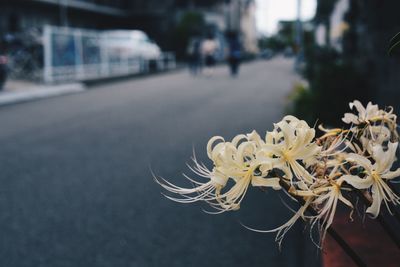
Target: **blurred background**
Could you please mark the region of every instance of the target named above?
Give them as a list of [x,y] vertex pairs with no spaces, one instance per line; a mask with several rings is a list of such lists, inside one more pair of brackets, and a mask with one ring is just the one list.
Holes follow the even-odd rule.
[[[255,129],[262,135],[286,114],[293,114],[313,125],[317,123],[340,128],[342,114],[348,111],[348,102],[358,99],[365,104],[370,100],[384,107],[391,105],[400,111],[398,34],[400,30],[399,1],[350,0],[170,0],[0,0],[0,230],[0,266],[297,266],[353,266],[344,253],[330,238],[322,252],[313,244],[306,224],[299,221],[287,235],[280,250],[274,240],[274,234],[260,234],[245,229],[241,224],[260,229],[272,229],[284,223],[292,214],[284,202],[285,196],[272,191],[249,190],[240,211],[217,215],[203,213],[210,208],[201,204],[187,206],[171,202],[161,195],[161,189],[153,180],[151,170],[176,184],[187,186],[181,173],[191,174],[186,165],[195,151],[197,159],[210,166],[205,150],[208,139],[217,134],[229,139],[240,133],[248,133]],[[398,266],[399,253],[392,241],[367,217],[348,225],[347,214],[338,213],[336,227],[368,262],[368,266]],[[371,238],[381,245],[371,246]],[[390,222],[393,229],[400,229],[394,222]]]

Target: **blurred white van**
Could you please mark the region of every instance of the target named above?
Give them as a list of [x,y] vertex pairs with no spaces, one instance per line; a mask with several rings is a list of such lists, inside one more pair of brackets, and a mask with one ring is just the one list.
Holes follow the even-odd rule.
[[160,59],[161,55],[161,50],[157,44],[150,40],[146,33],[142,31],[138,30],[111,30],[109,31],[105,31],[102,33],[104,38],[105,43],[104,44],[108,49],[111,55],[114,54],[118,54],[119,57],[124,57],[131,58],[135,57],[141,58],[145,60],[156,60]]

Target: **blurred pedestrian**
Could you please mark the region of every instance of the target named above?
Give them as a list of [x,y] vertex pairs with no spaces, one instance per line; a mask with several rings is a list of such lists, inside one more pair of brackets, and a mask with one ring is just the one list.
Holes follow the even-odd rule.
[[234,77],[238,75],[240,62],[241,60],[241,44],[238,35],[234,33],[230,33],[229,35],[228,33],[228,50],[229,48],[228,55],[228,62],[230,70],[231,75]]
[[208,75],[212,74],[214,66],[215,66],[216,62],[216,53],[219,48],[218,42],[216,41],[212,35],[209,35],[206,40],[205,39],[202,43],[201,51],[204,58],[206,68],[205,69],[205,74]]
[[188,48],[187,50],[189,69],[191,74],[194,75],[201,73],[202,64],[201,49],[201,38],[197,37],[193,37],[189,42]]

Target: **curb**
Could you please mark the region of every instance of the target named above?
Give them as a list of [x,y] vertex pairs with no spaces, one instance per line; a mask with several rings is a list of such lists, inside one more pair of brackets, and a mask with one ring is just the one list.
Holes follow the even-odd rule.
[[86,87],[81,83],[71,83],[73,84],[51,85],[47,85],[31,87],[26,90],[21,91],[7,92],[0,92],[0,106],[8,105],[30,101],[40,99],[64,95],[81,92],[85,91]]
[[136,79],[145,77],[165,74],[181,70],[185,67],[181,65],[175,68],[162,71],[151,72],[147,73],[133,74],[111,77],[101,79],[85,80],[84,81],[66,84],[52,85],[42,85],[30,87],[24,90],[14,91],[6,91],[4,92],[0,91],[0,107],[3,106],[21,103],[36,100],[52,97],[75,93],[85,91],[96,85],[101,84],[124,80],[125,79]]

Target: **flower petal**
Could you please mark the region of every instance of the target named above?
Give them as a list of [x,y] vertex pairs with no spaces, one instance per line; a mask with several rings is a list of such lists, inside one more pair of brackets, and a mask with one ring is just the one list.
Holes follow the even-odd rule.
[[380,176],[382,177],[382,178],[390,180],[395,178],[400,177],[400,168],[398,168],[398,169],[394,171],[390,171]]
[[372,190],[372,196],[373,200],[371,205],[366,211],[366,212],[371,214],[373,218],[375,218],[379,215],[381,203],[382,201],[382,195],[381,197],[378,187],[377,189],[377,185],[373,185]]
[[356,100],[353,101],[353,102],[349,104],[349,105],[352,110],[354,106],[359,113],[359,116],[357,117],[364,119],[365,119],[366,114],[366,110],[363,105],[362,105],[360,101]]
[[212,147],[215,142],[219,140],[221,140],[223,142],[225,141],[223,137],[219,136],[215,136],[213,137],[208,141],[207,148],[207,153],[209,158],[212,159],[211,157],[212,149],[213,151]]
[[344,175],[338,179],[338,183],[340,183],[344,181],[356,188],[359,189],[366,189],[372,186],[373,184],[373,179],[371,176],[367,176],[367,178],[360,178],[359,176],[349,175]]
[[349,124],[353,123],[354,124],[359,124],[358,117],[355,115],[351,113],[345,113],[343,118],[342,119],[343,122]]
[[276,190],[282,189],[279,182],[281,180],[278,178],[264,178],[256,176],[252,178],[251,182],[252,186],[257,187],[271,187]]
[[371,162],[366,158],[360,155],[354,153],[350,153],[346,156],[346,160],[349,161],[354,162],[358,164],[367,170],[370,171],[372,168]]
[[392,165],[395,160],[395,156],[398,144],[397,142],[393,143],[389,142],[387,151],[383,151],[383,147],[380,145],[376,145],[372,147],[373,157],[376,162],[376,164],[375,162],[377,172],[382,173],[389,171],[392,166]]

